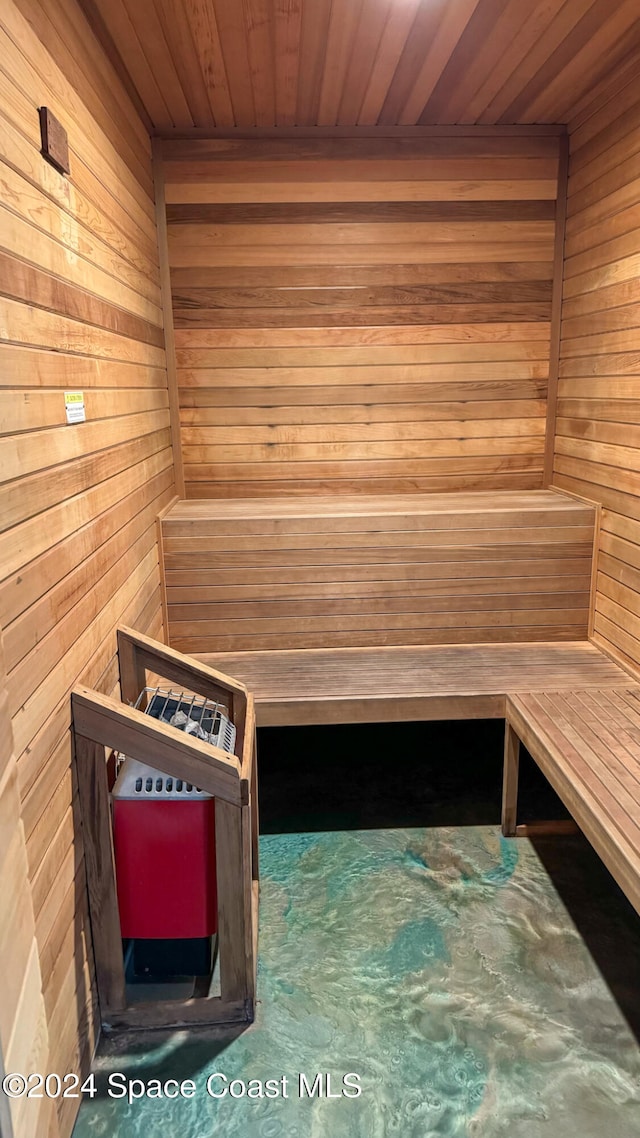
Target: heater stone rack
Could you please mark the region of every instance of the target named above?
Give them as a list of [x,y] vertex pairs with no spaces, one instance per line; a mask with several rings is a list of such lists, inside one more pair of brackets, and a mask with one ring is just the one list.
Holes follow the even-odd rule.
[[181,713],[184,719],[179,725],[182,730],[188,734],[192,725],[196,722],[205,735],[195,733],[198,738],[206,737],[208,741],[230,753],[235,753],[236,732],[226,713],[225,705],[200,697],[193,693],[173,690],[157,686],[144,688],[133,706],[157,719],[174,725],[174,713]]
[[[143,1029],[189,1025],[251,1022],[254,1014],[257,955],[259,876],[255,710],[252,696],[240,682],[131,629],[123,628],[117,632],[121,701],[81,686],[72,691],[73,734],[83,832],[90,919],[102,1026],[107,1029]],[[167,1000],[128,1005],[116,889],[109,783],[105,748],[120,752],[172,778],[193,784],[216,798],[216,877],[218,901],[218,935],[221,995]],[[185,690],[221,704],[236,730],[235,754],[231,754],[133,707],[147,686],[147,673],[182,686]]]
[[[227,714],[225,706],[215,701],[204,699],[191,692],[177,691],[156,686],[144,688],[133,706],[158,720],[169,724],[190,735],[195,727],[194,736],[231,754],[235,754],[236,731]],[[119,754],[116,758],[117,779],[112,793],[127,799],[161,798],[179,801],[194,797],[211,798],[201,788],[183,780],[159,774],[155,768]]]

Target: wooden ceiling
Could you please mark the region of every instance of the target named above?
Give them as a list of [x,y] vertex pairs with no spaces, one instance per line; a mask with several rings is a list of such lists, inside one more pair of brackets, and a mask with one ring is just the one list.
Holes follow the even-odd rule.
[[597,84],[640,49],[640,8],[638,0],[81,0],[85,11],[113,59],[119,59],[156,133],[185,132],[194,128],[389,127],[440,124],[526,124],[567,122]]

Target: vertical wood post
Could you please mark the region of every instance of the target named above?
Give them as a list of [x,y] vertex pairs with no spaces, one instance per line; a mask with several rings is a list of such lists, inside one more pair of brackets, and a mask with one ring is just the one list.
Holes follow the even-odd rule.
[[163,636],[165,643],[169,644],[169,626],[167,596],[165,564],[163,522],[163,514],[156,516],[156,537],[158,550],[159,566],[160,588],[160,595],[162,614],[163,632]]
[[600,503],[595,503],[594,535],[589,593],[589,607],[587,636],[590,641],[593,639],[595,627],[595,607],[596,603],[600,553],[600,546],[602,535],[602,520],[603,508]]
[[253,747],[253,757],[250,787],[252,857],[252,879],[257,881],[259,877],[259,818],[257,764],[257,727],[254,721],[253,736],[254,740]]
[[502,833],[506,836],[515,836],[516,830],[519,765],[520,749],[520,739],[511,724],[506,720],[505,727],[504,761],[503,778],[502,815]]
[[146,685],[146,670],[136,646],[128,636],[123,634],[119,630],[117,639],[121,696],[122,701],[133,705]]
[[253,840],[251,806],[247,805],[241,808],[242,843],[242,856],[241,885],[243,909],[243,926],[244,942],[243,965],[245,976],[246,998],[251,1001],[252,1006],[255,996],[255,981],[257,961],[254,957],[253,900],[253,885],[254,881],[252,869],[253,865],[252,850]]
[[110,1012],[123,1010],[126,1006],[126,999],[121,932],[115,881],[115,864],[110,816],[110,806],[104,746],[76,733],[75,738],[75,752],[88,889],[90,919],[99,999],[102,1018]]
[[223,1001],[233,1002],[246,1000],[250,993],[248,987],[249,966],[246,953],[251,934],[251,876],[247,882],[243,878],[247,846],[250,842],[249,807],[241,807],[216,799],[215,813],[216,819],[216,852],[218,908],[218,931],[220,960],[221,994]]

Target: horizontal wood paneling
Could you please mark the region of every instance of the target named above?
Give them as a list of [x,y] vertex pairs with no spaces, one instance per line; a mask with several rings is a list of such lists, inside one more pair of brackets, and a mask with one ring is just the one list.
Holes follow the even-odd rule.
[[[41,1059],[28,1069],[85,1071],[98,1029],[81,835],[70,746],[70,690],[78,680],[110,693],[117,685],[115,629],[122,621],[154,634],[163,634],[155,516],[173,497],[174,487],[149,138],[74,0],[11,2],[0,13],[3,70],[0,85],[0,377],[0,615],[5,653],[8,708],[15,749],[15,788],[20,797],[35,949],[33,960],[23,952],[24,984],[42,991]],[[38,105],[49,105],[69,132],[71,175],[64,179],[39,154]],[[71,1133],[76,1101],[58,1102],[51,1129],[17,1129],[19,1135]],[[84,391],[87,422],[66,425],[64,391]],[[20,1047],[32,1047],[33,1014],[25,1007]],[[3,1040],[4,1056],[19,1071],[23,1052]]]
[[461,489],[538,487],[541,483],[546,384],[548,372],[558,138],[508,136],[404,140],[197,140],[163,143],[163,151],[186,497]]
[[177,504],[162,521],[170,637],[173,645],[187,652],[234,651],[396,644],[498,642],[578,639],[586,635],[594,509],[548,491],[487,493],[305,499],[287,498],[225,502],[188,501]]
[[[0,901],[0,958],[2,962],[2,974],[0,978],[0,1061],[0,1069],[9,1072],[34,1069],[30,1064],[47,1063],[49,1051],[49,1037],[42,988],[42,978],[35,932],[34,910],[21,809],[14,744],[10,721],[2,637],[0,632],[0,714],[2,725],[0,744],[0,873],[3,885]],[[59,1133],[53,1100],[5,1100],[6,1110],[12,1114],[13,1134],[49,1134],[54,1138]]]
[[122,68],[158,132],[239,128],[332,128],[426,124],[558,123],[567,121],[572,108],[580,106],[639,42],[635,0],[595,3],[591,0],[546,0],[524,5],[521,0],[361,0],[357,3],[317,0],[277,4],[253,3],[239,6],[232,0],[212,0],[207,5],[179,0],[154,5],[146,0],[84,0],[85,9],[96,19],[109,52],[120,54]]
[[553,483],[603,504],[594,604],[593,631],[595,641],[614,651],[637,669],[640,665],[640,582],[636,574],[640,559],[640,510],[638,503],[640,460],[640,316],[637,301],[640,294],[640,216],[638,207],[640,184],[640,86],[636,71],[631,80],[572,124],[567,226],[565,248],[562,337]]

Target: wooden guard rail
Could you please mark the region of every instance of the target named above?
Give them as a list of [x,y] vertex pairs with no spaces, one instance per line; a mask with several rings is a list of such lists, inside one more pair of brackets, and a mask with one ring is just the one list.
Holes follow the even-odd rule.
[[[253,1019],[257,951],[258,893],[258,832],[254,700],[242,683],[125,627],[117,632],[122,702],[80,686],[72,692],[73,733],[83,831],[91,924],[102,1023],[107,1027],[147,1028],[183,1024],[245,1022]],[[221,995],[127,1005],[117,894],[105,746],[155,767],[162,773],[194,784],[216,797],[216,864]],[[236,756],[193,738],[131,707],[147,684],[147,672],[179,685],[186,690],[224,704],[236,729]]]

